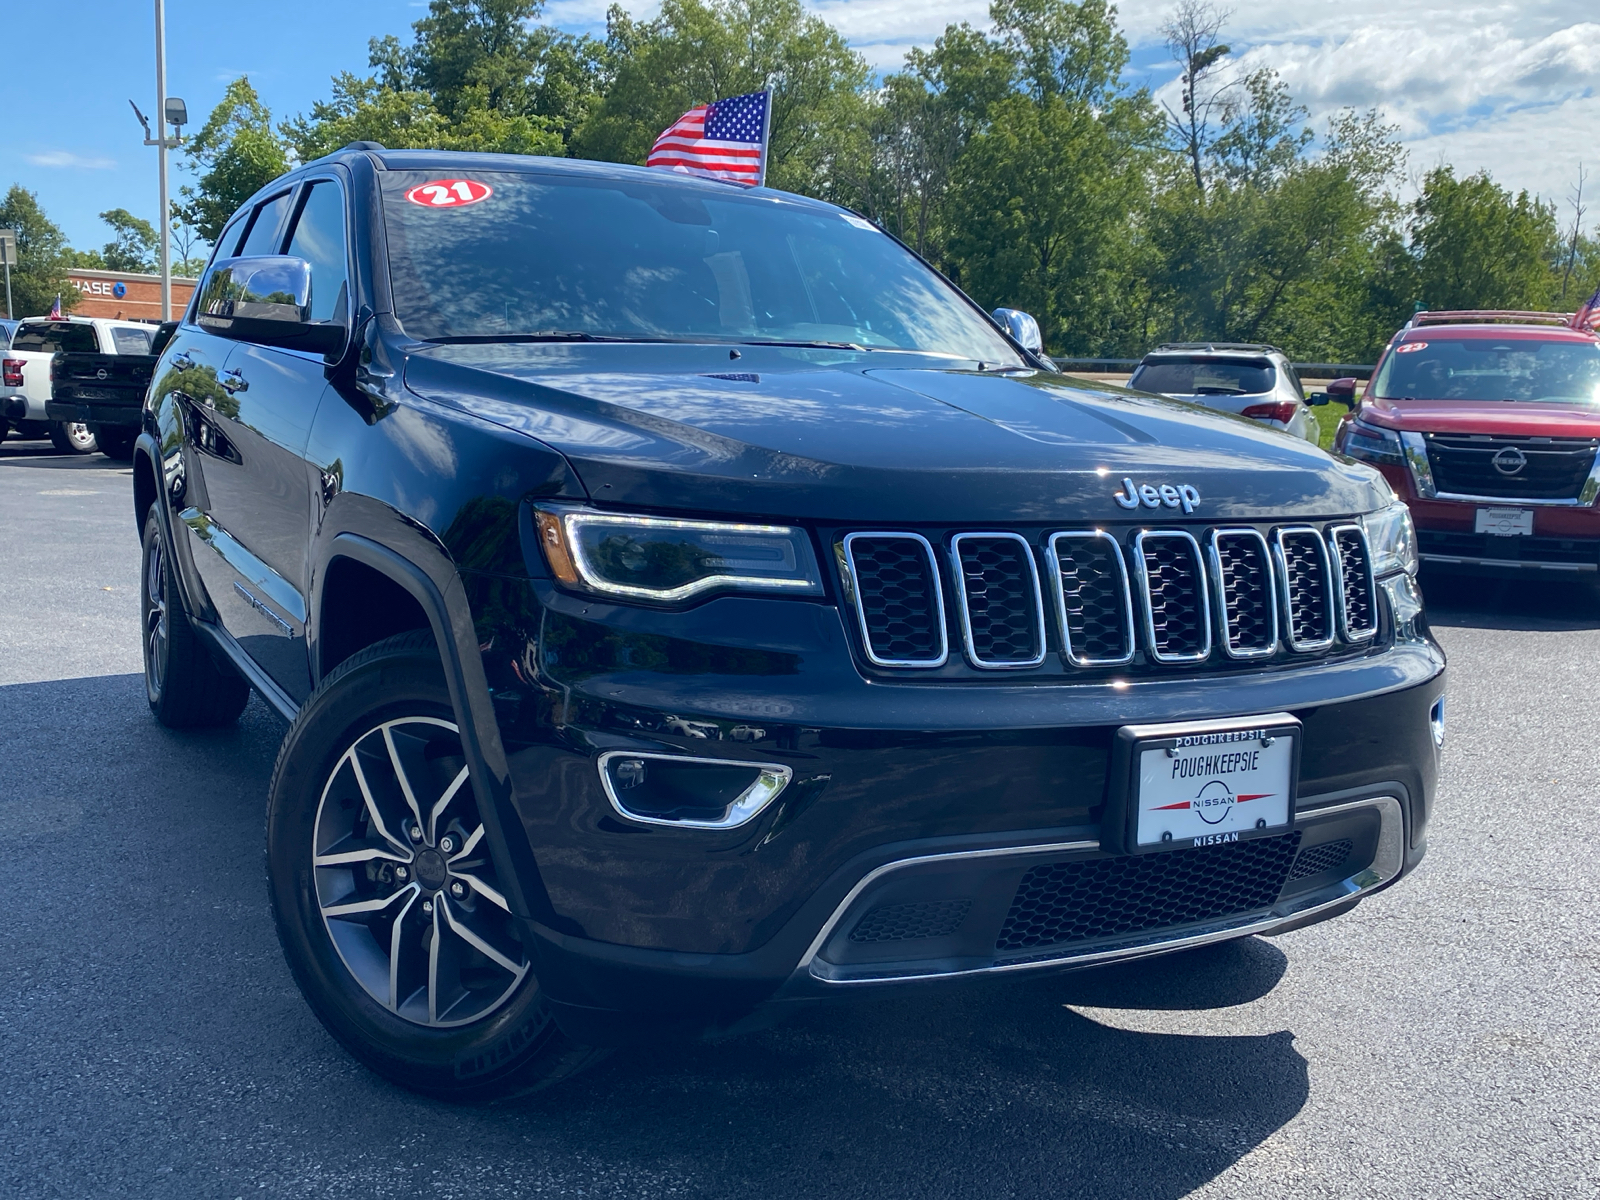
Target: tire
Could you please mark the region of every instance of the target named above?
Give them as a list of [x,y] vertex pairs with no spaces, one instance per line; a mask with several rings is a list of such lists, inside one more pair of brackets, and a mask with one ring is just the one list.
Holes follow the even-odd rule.
[[133,429],[118,427],[95,426],[92,430],[100,452],[116,461],[127,462],[132,460],[137,431]]
[[56,450],[64,454],[87,455],[95,452],[98,447],[93,431],[85,424],[73,422],[53,421],[49,423],[49,438]]
[[483,842],[483,831],[435,644],[429,632],[402,634],[362,651],[336,668],[306,703],[283,742],[270,786],[267,825],[269,892],[280,942],[303,996],[330,1033],[368,1068],[403,1087],[445,1099],[473,1100],[534,1090],[565,1078],[601,1056],[599,1051],[573,1043],[556,1027]]
[[235,721],[249,700],[250,688],[232,669],[218,664],[191,625],[180,596],[169,550],[165,543],[154,507],[146,515],[143,538],[141,580],[141,628],[147,697],[151,711],[162,725],[172,728],[222,727]]

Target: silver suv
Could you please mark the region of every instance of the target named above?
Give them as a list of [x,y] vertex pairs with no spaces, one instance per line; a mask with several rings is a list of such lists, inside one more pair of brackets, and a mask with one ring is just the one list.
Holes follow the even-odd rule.
[[1315,443],[1319,432],[1317,420],[1305,402],[1303,388],[1294,368],[1282,351],[1268,344],[1220,343],[1165,343],[1146,355],[1130,377],[1129,387],[1249,417]]

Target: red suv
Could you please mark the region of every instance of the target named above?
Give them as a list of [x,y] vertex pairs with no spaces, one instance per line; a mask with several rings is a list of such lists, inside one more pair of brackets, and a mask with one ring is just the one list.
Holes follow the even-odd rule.
[[1590,310],[1575,314],[1496,311],[1420,312],[1394,336],[1382,355],[1356,409],[1340,423],[1333,449],[1377,466],[1411,507],[1423,562],[1493,574],[1584,574],[1600,569],[1600,462],[1600,340],[1589,326]]

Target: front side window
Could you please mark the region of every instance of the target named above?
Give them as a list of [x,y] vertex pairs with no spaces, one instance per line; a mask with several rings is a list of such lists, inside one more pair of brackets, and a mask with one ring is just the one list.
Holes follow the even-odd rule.
[[12,349],[19,351],[90,353],[99,352],[95,331],[92,325],[64,321],[54,322],[26,322],[19,327],[12,341]]
[[437,203],[426,187],[435,177],[417,171],[390,171],[382,179],[396,314],[410,335],[425,339],[534,335],[681,341],[821,343],[942,354],[999,365],[1024,365],[990,321],[904,248],[859,218],[804,203],[670,181],[619,181],[507,172],[474,172],[464,189],[470,203]]
[[1385,399],[1517,401],[1595,404],[1600,401],[1600,343],[1509,337],[1415,340],[1397,345],[1386,358],[1372,386],[1372,395]]
[[123,355],[144,355],[150,353],[151,340],[154,330],[123,327],[112,327],[111,334],[116,353]]
[[1270,392],[1275,384],[1275,369],[1269,361],[1208,359],[1203,357],[1163,358],[1158,361],[1142,364],[1130,379],[1130,386],[1143,391],[1169,395],[1255,395]]
[[262,204],[243,243],[237,252],[239,256],[275,255],[279,244],[278,233],[289,203],[290,193],[285,193]]
[[326,179],[312,184],[303,203],[286,253],[310,263],[312,276],[311,319],[315,321],[343,321],[346,315],[348,279],[344,200],[339,185]]

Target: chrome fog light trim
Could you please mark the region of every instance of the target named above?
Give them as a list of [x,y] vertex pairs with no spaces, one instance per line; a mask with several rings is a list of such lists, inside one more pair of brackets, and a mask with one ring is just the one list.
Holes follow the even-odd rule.
[[[718,831],[735,829],[750,822],[774,801],[792,780],[793,772],[788,765],[626,750],[614,750],[602,753],[597,760],[598,772],[609,802],[618,815],[632,822],[667,827]],[[669,763],[674,767],[701,765],[725,769],[747,769],[756,777],[726,808],[719,818],[675,818],[641,812],[629,807],[618,786],[631,778],[635,787],[646,781],[651,762]]]

